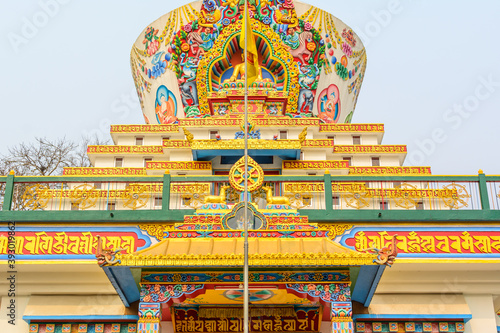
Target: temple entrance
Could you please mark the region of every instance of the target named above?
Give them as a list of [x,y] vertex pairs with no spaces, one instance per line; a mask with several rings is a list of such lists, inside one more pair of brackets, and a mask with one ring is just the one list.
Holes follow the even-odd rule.
[[[242,274],[238,272],[192,272],[186,273],[142,272],[139,332],[157,333],[153,327],[161,322],[172,322],[169,330],[178,333],[191,333],[196,332],[211,333],[244,332]],[[315,271],[301,272],[255,271],[250,273],[249,304],[249,332],[321,332],[323,326],[347,325],[352,327],[352,310],[350,292],[350,275],[347,269],[337,271]]]

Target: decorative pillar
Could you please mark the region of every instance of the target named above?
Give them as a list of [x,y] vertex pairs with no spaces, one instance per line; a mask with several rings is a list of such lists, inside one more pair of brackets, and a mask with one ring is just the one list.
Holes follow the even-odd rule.
[[331,313],[332,333],[350,333],[354,332],[353,326],[352,315],[352,304],[350,298],[350,293],[349,295],[349,300],[345,302],[335,302],[331,303]]
[[161,309],[161,303],[150,303],[140,302],[139,307],[139,318],[138,322],[137,333],[160,333]]
[[202,284],[141,284],[141,288],[139,310],[139,318],[138,322],[137,333],[160,333],[161,309],[161,303],[166,303],[170,301],[174,298],[180,298],[187,294],[191,294],[199,290],[204,290],[204,285]]
[[324,303],[331,305],[331,311],[332,333],[353,333],[352,308],[350,286],[351,282],[344,282],[340,283],[295,283],[286,285],[287,289],[299,293],[304,293],[312,297],[319,297]]
[[337,284],[333,293],[331,301],[331,311],[332,333],[350,333],[354,332],[352,317],[352,306],[350,288],[350,284],[345,283],[343,284]]

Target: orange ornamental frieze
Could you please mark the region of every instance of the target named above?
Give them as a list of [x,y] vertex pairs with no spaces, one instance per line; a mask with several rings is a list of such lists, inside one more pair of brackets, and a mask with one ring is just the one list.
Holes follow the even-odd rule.
[[151,161],[147,162],[146,169],[159,170],[212,170],[212,163],[209,161]]
[[377,188],[372,188],[366,187],[365,183],[357,182],[351,183],[332,183],[332,191],[335,193],[341,193],[364,192],[367,196],[372,197],[397,198],[403,197],[412,198],[451,198],[458,193],[456,189],[428,189],[406,188],[389,188],[385,189]]
[[[245,140],[239,139],[234,139],[232,140],[194,140],[191,144],[191,148],[195,150],[220,149],[244,149]],[[270,140],[252,139],[248,139],[248,149],[301,149],[301,144],[299,140]]]
[[334,148],[334,153],[347,153],[351,154],[362,153],[406,153],[407,149],[406,145],[336,145]]
[[356,175],[383,175],[387,174],[394,175],[431,175],[431,167],[374,167],[370,166],[366,167],[361,167],[351,166],[349,170],[349,174]]
[[170,188],[170,192],[173,193],[180,193],[184,194],[189,193],[210,193],[211,187],[211,183],[201,183],[197,182],[199,183],[171,183]]
[[87,154],[163,154],[163,146],[155,146],[133,145],[129,146],[121,145],[89,145],[87,149]]
[[107,199],[124,198],[128,196],[130,192],[130,189],[135,190],[139,190],[143,192],[149,193],[153,193],[157,194],[162,192],[163,185],[160,183],[156,184],[130,184],[128,189],[121,189],[103,190],[92,188],[86,188],[82,189],[78,188],[72,189],[65,189],[61,190],[55,189],[44,189],[43,194],[43,199],[64,198],[72,199],[83,196],[89,199]]
[[[117,228],[85,227],[46,227],[42,228],[24,227],[16,227],[15,246],[16,260],[31,259],[39,260],[54,259],[67,259],[71,257],[81,259],[94,259],[99,236],[102,240],[104,248],[122,249],[120,253],[127,254],[149,247],[151,244],[151,238],[142,234],[138,228],[124,227]],[[0,259],[6,258],[9,251],[9,240],[7,234],[0,233]]]
[[333,124],[329,124],[321,123],[319,130],[321,132],[384,132],[384,124],[339,124],[341,123]]
[[179,119],[179,127],[211,127],[216,126],[214,127],[225,126],[240,126],[243,120],[240,117],[236,118],[213,118],[207,117],[209,118],[187,118]]
[[110,133],[179,133],[179,126],[176,124],[145,124],[143,125],[111,125]]
[[319,124],[319,118],[299,118],[279,117],[275,117],[269,116],[271,117],[257,118],[252,118],[253,123],[257,126],[284,126],[305,127],[317,127]]
[[[311,127],[316,127],[320,125],[320,120],[317,118],[294,118],[274,116],[269,116],[267,117],[249,117],[249,120],[257,126],[266,127],[276,126]],[[205,118],[189,118],[179,119],[179,127],[213,127],[228,126],[226,127],[240,126],[243,121],[242,117],[226,117],[214,118],[209,117]]]
[[173,149],[177,148],[178,149],[182,149],[191,148],[190,143],[189,144],[188,140],[176,140],[164,139],[163,142],[163,147],[165,148],[169,148]]
[[282,161],[282,169],[348,169],[349,167],[348,161],[338,160],[332,160],[328,161]]
[[146,175],[146,168],[105,168],[83,167],[71,167],[69,168],[64,168],[63,175],[70,176],[78,175],[79,176],[103,176],[107,175],[112,176],[127,176],[142,175]]
[[333,148],[334,146],[334,140],[330,139],[313,139],[311,140],[305,140],[302,145],[302,147],[309,148]]
[[409,258],[425,258],[429,259],[446,258],[451,258],[463,260],[478,259],[500,259],[500,227],[470,227],[466,228],[442,227],[355,227],[340,238],[340,244],[347,247],[360,252],[370,248],[383,249],[391,246],[392,238],[396,237],[398,259]]
[[317,182],[319,183],[294,182],[284,182],[283,184],[284,188],[284,192],[287,193],[302,192],[300,193],[306,192],[310,193],[317,192],[321,193],[325,192],[324,183]]

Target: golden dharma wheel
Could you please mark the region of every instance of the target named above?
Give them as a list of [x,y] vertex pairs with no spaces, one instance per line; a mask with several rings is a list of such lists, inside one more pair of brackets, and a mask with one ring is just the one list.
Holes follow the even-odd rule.
[[250,157],[248,157],[248,161],[247,170],[245,170],[245,161],[243,156],[236,162],[230,170],[229,175],[230,184],[235,190],[240,191],[244,191],[245,185],[245,179],[249,180],[248,181],[248,191],[252,192],[261,187],[263,183],[264,178],[264,174],[263,170],[257,162]]

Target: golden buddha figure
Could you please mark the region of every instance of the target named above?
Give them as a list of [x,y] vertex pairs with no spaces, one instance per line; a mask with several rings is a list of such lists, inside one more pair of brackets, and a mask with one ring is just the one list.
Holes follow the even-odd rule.
[[[242,63],[236,65],[234,68],[232,76],[228,79],[223,82],[234,82],[238,81],[239,76],[241,81],[245,81],[245,71],[244,52],[241,53]],[[250,66],[254,66],[256,70],[257,74],[255,81],[263,81],[262,72],[262,71],[261,67],[257,58],[255,62],[254,55],[251,53],[247,53],[248,55],[248,65]]]

